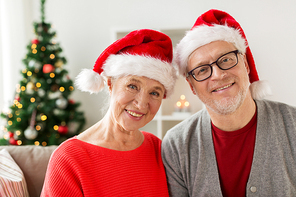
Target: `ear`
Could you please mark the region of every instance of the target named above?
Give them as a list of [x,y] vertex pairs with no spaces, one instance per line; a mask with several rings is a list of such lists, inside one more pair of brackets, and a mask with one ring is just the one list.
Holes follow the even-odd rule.
[[245,54],[243,54],[243,58],[245,66],[246,69],[248,74],[250,73],[250,70],[247,59]]
[[113,84],[112,85],[112,80],[109,76],[107,79],[107,84],[110,95],[111,95]]
[[189,77],[186,77],[186,81],[187,81],[194,95],[196,95],[196,93],[193,86],[188,78]]

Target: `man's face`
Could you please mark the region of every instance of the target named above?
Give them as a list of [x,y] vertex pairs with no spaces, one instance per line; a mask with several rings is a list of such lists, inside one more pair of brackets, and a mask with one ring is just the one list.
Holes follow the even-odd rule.
[[[213,71],[211,77],[203,81],[199,82],[195,81],[192,76],[188,76],[187,80],[194,94],[197,94],[201,101],[206,105],[207,109],[219,114],[223,115],[230,114],[234,112],[242,105],[245,100],[246,96],[252,97],[249,90],[249,76],[248,78],[249,68],[245,56],[241,54],[238,54],[238,64],[234,67],[228,70],[222,70],[215,64],[212,65]],[[216,41],[201,47],[197,49],[189,56],[188,63],[187,72],[194,68],[205,64],[209,64],[217,60],[221,56],[231,51],[237,50],[236,49],[233,44],[223,41]]]

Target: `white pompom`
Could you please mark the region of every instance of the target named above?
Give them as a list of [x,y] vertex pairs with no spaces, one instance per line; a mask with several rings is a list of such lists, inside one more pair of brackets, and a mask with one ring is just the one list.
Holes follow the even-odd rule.
[[76,78],[75,83],[75,84],[81,91],[93,93],[97,93],[101,91],[104,87],[104,78],[98,73],[90,69],[83,69]]
[[267,96],[273,95],[272,94],[272,92],[270,87],[267,81],[257,81],[253,82],[250,86],[251,94],[253,99],[261,100],[262,99]]

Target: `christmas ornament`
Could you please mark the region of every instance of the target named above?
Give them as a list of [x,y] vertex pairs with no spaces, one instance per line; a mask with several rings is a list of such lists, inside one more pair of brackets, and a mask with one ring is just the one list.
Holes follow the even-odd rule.
[[57,98],[56,103],[57,107],[61,109],[65,109],[67,107],[68,103],[68,101],[64,98],[62,97],[58,99]]
[[49,64],[44,64],[43,67],[43,73],[49,73],[54,71],[55,69],[55,67],[53,65]]
[[42,89],[38,89],[38,92],[37,92],[40,97],[44,97],[45,95],[45,91]]
[[30,42],[33,44],[39,44],[41,42],[37,39],[34,39]]
[[7,132],[8,139],[9,138],[13,138],[14,134],[15,133],[10,132]]
[[53,110],[54,115],[59,116],[64,114],[64,111],[60,109],[57,109],[57,108]]
[[55,64],[56,67],[58,68],[62,67],[63,63],[63,61],[62,60],[58,60]]
[[38,133],[34,128],[35,120],[37,111],[35,109],[32,114],[30,122],[30,126],[24,131],[24,135],[27,139],[32,140],[36,138],[38,134]]
[[55,72],[59,74],[60,72],[61,74],[62,68],[57,68],[56,67]]
[[57,92],[49,92],[48,94],[48,98],[51,99],[56,99],[62,96],[62,93],[59,91],[55,91]]
[[33,128],[32,128],[29,126],[24,132],[25,137],[30,140],[32,140],[36,138],[38,134],[38,132]]
[[26,86],[26,93],[29,94],[33,94],[34,92],[34,88],[35,86],[33,82],[28,82]]
[[15,138],[10,138],[9,141],[10,144],[13,145],[17,145],[17,140],[13,139]]
[[19,103],[20,100],[20,98],[19,94],[16,94],[15,97],[15,101],[16,99]]
[[39,62],[34,61],[36,60],[30,60],[28,64],[29,67],[34,67],[38,69],[42,68],[41,67],[41,63]]
[[66,126],[60,125],[58,129],[58,132],[63,135],[67,134],[68,132],[68,127],[65,125]]

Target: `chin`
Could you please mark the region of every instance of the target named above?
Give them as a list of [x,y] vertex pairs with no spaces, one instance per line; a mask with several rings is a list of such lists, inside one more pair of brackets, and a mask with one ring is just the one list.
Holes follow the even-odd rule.
[[219,114],[224,115],[229,115],[235,112],[243,103],[246,97],[246,92],[240,91],[235,97],[229,98],[224,98],[220,100],[204,100],[203,103],[212,111]]

